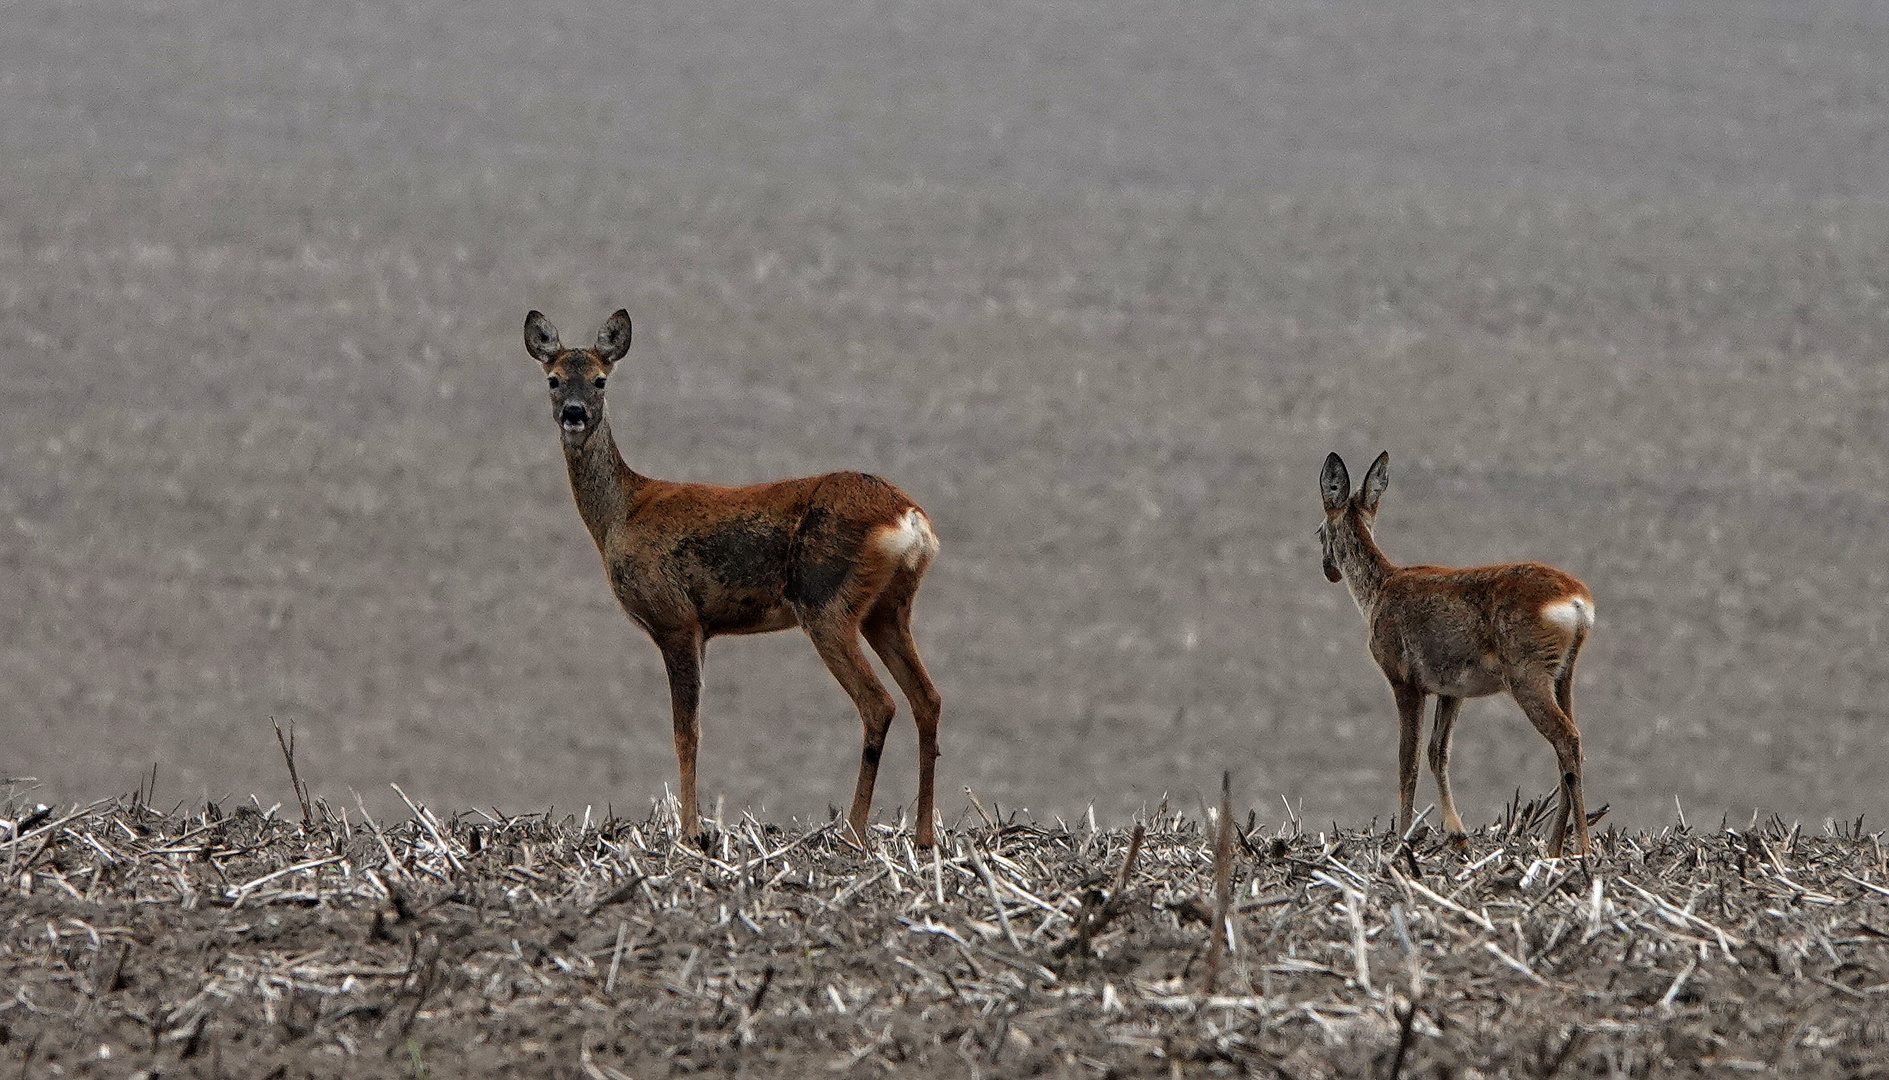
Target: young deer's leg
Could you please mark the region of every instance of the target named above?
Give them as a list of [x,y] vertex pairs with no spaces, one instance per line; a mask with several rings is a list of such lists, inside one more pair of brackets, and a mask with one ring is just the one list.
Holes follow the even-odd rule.
[[1572,720],[1574,716],[1572,696],[1575,663],[1582,641],[1578,636],[1569,648],[1564,662],[1555,679],[1554,690],[1557,703],[1563,712]]
[[1588,846],[1582,779],[1582,751],[1580,735],[1572,719],[1557,703],[1554,678],[1545,671],[1513,686],[1511,691],[1533,725],[1550,743],[1556,753],[1559,791],[1555,820],[1550,836],[1548,852],[1550,857],[1561,857],[1569,828],[1573,829],[1575,854],[1587,854]]
[[1463,698],[1438,694],[1428,755],[1429,764],[1437,785],[1444,825],[1449,832],[1459,838],[1466,835],[1466,830],[1454,804],[1448,773],[1453,729]]
[[[1561,669],[1556,677],[1554,686],[1556,703],[1572,724],[1575,724],[1572,697],[1575,664],[1584,636],[1577,636],[1569,649]],[[1577,768],[1577,784],[1574,793],[1577,836],[1577,854],[1584,854],[1588,851],[1587,824],[1584,806],[1584,791],[1580,783],[1579,772]]]
[[894,701],[871,668],[859,643],[857,615],[838,604],[802,623],[823,661],[858,708],[864,729],[861,763],[854,796],[847,820],[854,838],[863,845],[866,840],[866,825],[883,745],[896,707]]
[[1408,831],[1412,824],[1418,772],[1418,754],[1422,729],[1422,708],[1426,693],[1413,684],[1392,680],[1391,685],[1399,717],[1399,759],[1398,763],[1399,805],[1397,828],[1400,835]]
[[919,656],[910,629],[912,590],[916,588],[916,574],[902,573],[869,612],[862,628],[867,640],[900,687],[911,706],[918,734],[919,770],[916,841],[921,848],[934,846],[934,775],[938,749],[937,738],[942,702]]
[[696,760],[699,743],[699,703],[704,642],[698,630],[658,637],[657,643],[664,659],[671,691],[674,739],[680,774],[680,793],[681,833],[687,839],[701,836],[701,822],[698,811],[696,773]]

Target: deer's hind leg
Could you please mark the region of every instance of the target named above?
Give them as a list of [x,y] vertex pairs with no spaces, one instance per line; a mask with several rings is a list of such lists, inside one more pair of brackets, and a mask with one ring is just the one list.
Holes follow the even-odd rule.
[[856,567],[836,591],[820,605],[796,605],[796,616],[825,664],[857,707],[864,728],[859,773],[847,820],[853,838],[863,846],[878,768],[886,737],[897,704],[872,669],[860,644],[861,622],[872,599],[884,588],[890,568]]
[[935,763],[939,754],[937,737],[941,713],[941,699],[920,658],[910,628],[912,602],[923,567],[899,570],[870,608],[862,624],[863,635],[899,685],[911,707],[918,734],[919,765],[916,842],[921,848],[934,846],[934,795]]
[[1575,715],[1572,698],[1575,664],[1586,635],[1577,635],[1569,646],[1554,681],[1554,691],[1557,704],[1571,721]]
[[1559,858],[1563,853],[1566,838],[1572,831],[1575,855],[1587,854],[1588,846],[1582,775],[1582,747],[1580,734],[1571,717],[1558,703],[1556,680],[1550,672],[1544,671],[1512,686],[1512,693],[1533,725],[1550,743],[1557,755],[1558,793],[1556,814],[1549,838],[1548,855]]

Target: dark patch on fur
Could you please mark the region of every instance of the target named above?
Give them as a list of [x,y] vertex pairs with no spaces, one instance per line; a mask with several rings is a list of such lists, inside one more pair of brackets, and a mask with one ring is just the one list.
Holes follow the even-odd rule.
[[725,596],[714,609],[697,612],[703,631],[709,636],[724,633],[739,633],[758,624],[775,604],[759,592]]
[[805,513],[796,534],[788,568],[785,598],[797,607],[822,608],[839,593],[851,576],[865,538],[865,527],[816,505]]
[[844,562],[823,562],[801,563],[791,576],[787,595],[790,602],[798,606],[813,608],[823,607],[840,592],[852,571],[851,564]]
[[880,760],[882,752],[882,747],[868,744],[862,748],[862,761],[869,766],[877,766]]
[[679,561],[693,561],[718,583],[732,590],[765,591],[780,585],[790,551],[790,538],[786,529],[754,519],[738,519],[717,524],[707,530],[686,536],[676,543],[673,552]]

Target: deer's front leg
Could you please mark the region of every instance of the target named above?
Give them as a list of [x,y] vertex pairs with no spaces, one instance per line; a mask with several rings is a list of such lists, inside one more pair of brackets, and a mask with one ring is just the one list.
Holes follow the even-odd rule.
[[1422,728],[1422,708],[1426,694],[1414,684],[1392,680],[1391,685],[1397,708],[1399,721],[1399,757],[1398,764],[1399,808],[1396,831],[1401,835],[1409,831],[1414,813],[1414,803],[1418,779],[1419,751]]
[[1464,699],[1447,695],[1438,695],[1429,748],[1429,760],[1439,793],[1439,807],[1445,828],[1451,833],[1454,840],[1460,842],[1466,837],[1466,830],[1455,806],[1448,773],[1453,727]]
[[687,838],[698,838],[702,830],[697,798],[696,760],[699,743],[699,703],[704,643],[699,631],[665,635],[658,638],[657,643],[664,659],[671,691],[674,739],[680,774],[680,824],[682,835]]

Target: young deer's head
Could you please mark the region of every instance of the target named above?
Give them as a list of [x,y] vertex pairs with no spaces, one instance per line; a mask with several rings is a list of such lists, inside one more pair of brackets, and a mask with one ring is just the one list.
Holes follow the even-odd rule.
[[594,349],[567,349],[561,345],[556,328],[535,309],[528,314],[523,332],[528,353],[542,364],[548,380],[554,417],[559,423],[564,444],[570,450],[582,449],[603,419],[605,385],[612,367],[626,354],[631,340],[631,321],[625,309],[615,312],[598,332]]
[[1374,549],[1370,531],[1380,499],[1388,484],[1388,452],[1380,453],[1368,470],[1358,491],[1352,494],[1347,468],[1336,452],[1328,454],[1321,473],[1320,484],[1325,520],[1318,530],[1322,551],[1324,572],[1330,582],[1343,581],[1347,567],[1359,567],[1361,559]]

